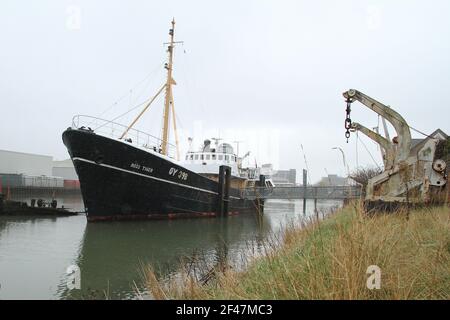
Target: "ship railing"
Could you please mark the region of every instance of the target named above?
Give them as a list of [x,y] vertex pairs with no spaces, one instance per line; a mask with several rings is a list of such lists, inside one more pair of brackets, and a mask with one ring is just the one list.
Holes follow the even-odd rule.
[[[161,153],[162,140],[148,133],[132,128],[129,129],[128,126],[112,121],[96,117],[85,115],[75,115],[72,120],[72,128],[86,130],[94,132],[96,134],[115,139],[122,140],[135,146],[155,151]],[[168,156],[175,159],[176,151],[176,147],[172,144],[168,143]],[[123,133],[127,131],[126,135],[122,138]]]

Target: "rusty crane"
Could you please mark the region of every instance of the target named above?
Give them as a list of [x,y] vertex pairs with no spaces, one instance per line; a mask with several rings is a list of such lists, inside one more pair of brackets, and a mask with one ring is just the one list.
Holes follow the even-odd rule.
[[[350,132],[357,130],[376,142],[382,150],[384,165],[384,169],[382,173],[369,179],[366,189],[365,206],[369,211],[374,208],[391,210],[403,205],[438,204],[447,201],[448,194],[447,171],[447,165],[449,161],[448,147],[449,147],[448,137],[429,136],[416,147],[412,148],[412,141],[410,127],[404,118],[395,110],[356,90],[351,89],[343,93],[347,104],[345,125],[347,140],[350,136]],[[391,140],[385,128],[385,138],[376,132],[369,129],[358,123],[352,121],[350,116],[351,104],[357,100],[393,125],[397,135]]]

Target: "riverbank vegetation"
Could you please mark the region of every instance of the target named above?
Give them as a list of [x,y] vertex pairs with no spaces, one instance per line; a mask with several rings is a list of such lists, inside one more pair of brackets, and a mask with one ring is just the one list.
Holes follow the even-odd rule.
[[[243,272],[229,267],[216,270],[214,278],[206,283],[201,281],[186,270],[182,270],[176,279],[166,280],[157,279],[155,272],[150,268],[145,269],[146,284],[153,297],[157,299],[351,299],[450,299],[450,211],[449,207],[426,208],[413,210],[408,214],[401,212],[394,214],[381,214],[369,217],[363,214],[359,205],[353,204],[341,209],[322,220],[314,219],[305,224],[294,224],[285,227],[280,241],[274,249],[274,243],[266,243],[267,249],[262,256],[250,258],[250,262]],[[381,271],[380,289],[367,289],[367,279],[371,276],[367,272],[368,266],[377,265]]]

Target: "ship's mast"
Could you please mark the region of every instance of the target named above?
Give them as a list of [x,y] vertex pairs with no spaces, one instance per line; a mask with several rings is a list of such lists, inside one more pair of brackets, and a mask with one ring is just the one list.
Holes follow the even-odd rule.
[[169,31],[170,38],[170,42],[168,44],[168,63],[166,63],[165,67],[167,70],[167,78],[165,88],[165,101],[163,121],[162,138],[162,154],[168,155],[169,126],[170,114],[170,108],[173,103],[172,98],[172,84],[174,84],[174,81],[172,77],[173,60],[174,42],[175,21],[173,18],[172,22],[172,27]]
[[172,85],[176,84],[175,80],[172,77],[174,44],[183,43],[182,41],[174,41],[175,20],[173,18],[172,23],[172,27],[169,31],[170,38],[170,42],[163,44],[168,46],[168,63],[164,64],[167,71],[167,78],[166,82],[152,99],[147,103],[145,107],[140,113],[126,129],[119,139],[123,139],[127,134],[134,124],[138,121],[154,100],[158,97],[161,92],[165,89],[165,100],[163,120],[161,150],[160,152],[166,156],[169,152],[168,148],[169,140],[169,130],[170,112],[172,112],[174,130],[177,152],[177,160],[179,160],[179,142],[177,132],[175,110],[172,89]]

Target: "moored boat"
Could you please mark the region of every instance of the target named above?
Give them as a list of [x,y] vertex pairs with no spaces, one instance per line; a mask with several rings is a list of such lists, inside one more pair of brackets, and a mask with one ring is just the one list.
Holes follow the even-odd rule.
[[[86,116],[75,116],[71,125],[62,136],[78,175],[88,221],[213,216],[251,212],[263,212],[263,199],[247,198],[243,190],[251,186],[264,186],[271,183],[258,174],[257,168],[242,168],[242,158],[235,154],[231,145],[224,143],[213,149],[206,142],[201,153],[189,152],[183,162],[179,161],[179,152],[172,90],[172,86],[175,82],[172,77],[174,41],[174,32],[175,22],[172,20],[172,27],[169,32],[170,40],[168,47],[167,80],[154,97],[150,99],[141,112],[128,127],[114,122]],[[164,90],[165,95],[162,140],[132,127],[156,98]],[[169,121],[172,116],[176,145],[169,144]]]

